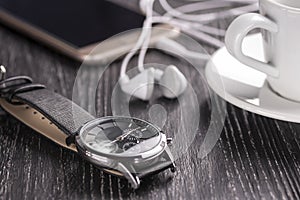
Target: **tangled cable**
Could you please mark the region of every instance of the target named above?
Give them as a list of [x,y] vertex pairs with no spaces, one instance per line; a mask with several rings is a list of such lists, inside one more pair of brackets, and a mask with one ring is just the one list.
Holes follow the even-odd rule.
[[[183,32],[193,37],[198,40],[208,43],[216,47],[220,47],[224,45],[223,42],[214,36],[223,37],[226,31],[222,29],[213,27],[207,24],[215,20],[227,18],[239,15],[244,13],[256,11],[258,10],[258,4],[257,0],[215,0],[195,2],[187,4],[174,8],[169,4],[167,0],[140,0],[140,8],[145,12],[146,16],[141,33],[133,49],[127,54],[123,60],[121,67],[120,77],[123,77],[126,73],[127,66],[134,55],[139,51],[138,60],[138,68],[141,73],[144,69],[144,60],[149,46],[153,24],[158,24],[160,23],[169,24],[178,28]],[[160,43],[160,47],[163,51],[167,47],[171,49],[175,49],[178,51],[199,59],[205,60],[210,59],[208,55],[197,52],[194,52],[187,49],[182,45],[173,40],[165,39],[164,43]],[[153,10],[155,1],[158,1],[165,13],[161,14]],[[215,9],[220,9],[223,8],[221,11],[207,12],[199,14],[192,14],[195,12],[209,11]],[[223,10],[227,7],[231,8]]]

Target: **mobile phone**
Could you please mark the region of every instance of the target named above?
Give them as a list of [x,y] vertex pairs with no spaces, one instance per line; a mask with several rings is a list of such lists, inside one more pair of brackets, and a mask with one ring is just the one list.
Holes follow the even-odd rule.
[[[142,27],[144,16],[136,12],[127,9],[105,0],[14,0],[0,0],[0,22],[31,37],[32,38],[80,61],[84,60],[93,62],[102,61],[123,53],[130,50],[133,46],[139,34],[139,31],[130,31],[129,33],[114,37],[114,39],[103,43],[102,48],[97,48],[97,51],[92,51],[96,45],[111,37],[128,30]],[[154,31],[154,38],[159,38],[156,36],[166,36],[171,32],[165,31]]]

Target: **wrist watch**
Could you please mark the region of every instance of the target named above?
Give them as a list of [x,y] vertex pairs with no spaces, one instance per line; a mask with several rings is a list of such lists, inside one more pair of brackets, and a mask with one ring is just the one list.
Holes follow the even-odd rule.
[[[156,126],[146,121],[140,119],[128,117],[115,116],[111,117],[95,118],[83,109],[68,99],[48,89],[43,85],[33,83],[31,78],[26,76],[15,76],[8,78],[3,78],[0,82],[0,104],[3,109],[22,122],[43,135],[60,145],[76,152],[83,158],[105,172],[127,179],[131,185],[135,189],[139,187],[141,178],[169,169],[174,173],[175,169],[174,160],[168,146],[172,139],[167,139],[165,134]],[[3,76],[5,72],[5,68],[1,66],[1,72]]]

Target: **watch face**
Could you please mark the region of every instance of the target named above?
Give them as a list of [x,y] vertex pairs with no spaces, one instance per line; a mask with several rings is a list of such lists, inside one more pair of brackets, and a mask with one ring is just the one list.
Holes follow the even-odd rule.
[[83,127],[81,131],[79,136],[83,144],[86,148],[94,153],[104,154],[109,155],[123,157],[128,157],[137,156],[146,152],[151,151],[161,144],[162,134],[159,129],[148,122],[139,119],[126,117],[110,117],[94,120]]

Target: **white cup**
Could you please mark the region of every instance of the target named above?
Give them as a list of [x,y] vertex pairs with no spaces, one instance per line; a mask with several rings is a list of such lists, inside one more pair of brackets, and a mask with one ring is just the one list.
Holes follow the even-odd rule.
[[[228,51],[238,60],[242,63],[248,66],[267,74],[268,83],[275,92],[288,99],[300,102],[300,0],[259,0],[260,14],[250,13],[242,15],[235,19],[229,27],[226,34],[225,41]],[[263,38],[263,42],[265,57],[268,63],[262,62],[246,55],[242,51],[242,43],[245,36],[252,30],[260,27]]]

